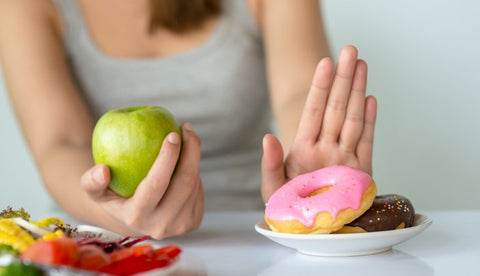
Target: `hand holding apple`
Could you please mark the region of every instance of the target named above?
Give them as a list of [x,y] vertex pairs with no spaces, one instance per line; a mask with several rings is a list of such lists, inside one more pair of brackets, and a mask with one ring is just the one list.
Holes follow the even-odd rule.
[[141,180],[145,178],[160,151],[163,140],[170,132],[175,132],[181,134],[180,129],[176,120],[172,114],[163,108],[155,106],[139,106],[112,110],[104,114],[97,123],[94,130],[92,140],[92,149],[94,160],[96,164],[105,164],[110,168],[111,178],[109,187],[118,194],[124,197],[131,197],[134,193]]
[[81,182],[82,187],[92,201],[106,214],[116,220],[115,225],[100,225],[124,235],[149,235],[153,238],[158,239],[170,236],[179,235],[198,228],[203,217],[204,197],[199,171],[201,145],[200,140],[190,123],[185,123],[181,128],[181,136],[176,132],[170,132],[161,144],[159,153],[155,157],[153,163],[131,197],[126,198],[118,195],[108,187],[111,181],[111,174],[108,166],[104,164],[98,164],[91,168],[82,175]]

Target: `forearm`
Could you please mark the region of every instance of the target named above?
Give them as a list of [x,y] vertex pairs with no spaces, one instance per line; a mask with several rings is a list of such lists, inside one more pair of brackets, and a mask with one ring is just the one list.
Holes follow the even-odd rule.
[[300,64],[297,72],[291,74],[290,77],[282,82],[282,86],[274,86],[271,91],[272,95],[272,108],[274,117],[277,124],[280,136],[282,141],[284,152],[288,153],[295,137],[300,119],[310,86],[312,81],[312,77],[315,71],[316,66],[319,60],[324,57],[330,56],[329,48],[323,43],[324,46],[318,47],[308,60],[306,60]]
[[261,24],[264,35],[264,44],[267,62],[267,69],[272,108],[282,141],[284,150],[287,154],[296,134],[299,121],[316,66],[322,57],[331,56],[323,27],[319,2],[314,0],[306,1],[284,1],[264,0],[262,8],[262,19]]
[[107,228],[119,233],[131,236],[132,232],[119,222],[106,213],[99,205],[90,199],[80,186],[81,175],[94,165],[91,154],[91,149],[90,145],[81,145],[57,144],[46,151],[40,156],[36,157],[36,161],[42,177],[45,186],[52,197],[60,207],[76,219],[92,224]]
[[[288,153],[290,149],[294,139],[300,119],[304,104],[306,99],[307,93],[304,93],[303,86],[295,89],[296,92],[290,91],[291,96],[287,97],[283,97],[282,99],[273,100],[272,103],[273,114],[278,130],[282,142],[282,146],[285,153]],[[309,88],[305,88],[307,92]]]

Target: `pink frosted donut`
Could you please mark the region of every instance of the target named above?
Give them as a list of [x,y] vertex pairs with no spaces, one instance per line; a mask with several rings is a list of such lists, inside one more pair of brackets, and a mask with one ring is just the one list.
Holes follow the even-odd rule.
[[331,233],[341,228],[345,224],[350,223],[366,211],[372,204],[377,192],[375,183],[369,175],[362,171],[344,166],[331,166],[293,178],[274,193],[266,204],[265,219],[267,223],[273,231],[288,233]]

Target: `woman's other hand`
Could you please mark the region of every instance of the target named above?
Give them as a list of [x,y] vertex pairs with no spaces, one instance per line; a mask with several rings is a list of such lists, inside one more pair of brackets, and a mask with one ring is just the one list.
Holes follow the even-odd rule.
[[149,235],[153,238],[160,239],[165,237],[179,235],[198,228],[201,222],[203,215],[204,197],[202,185],[199,173],[200,151],[201,146],[199,137],[195,133],[190,123],[182,125],[183,143],[180,143],[180,137],[175,133],[170,133],[163,142],[161,150],[149,173],[138,186],[134,195],[129,198],[120,197],[107,187],[110,181],[110,173],[108,167],[102,163],[93,167],[82,176],[81,185],[84,190],[101,208],[131,231],[130,235]]
[[352,46],[345,46],[341,53],[335,73],[333,76],[333,64],[330,58],[325,58],[320,61],[317,67],[292,147],[285,161],[283,161],[283,151],[279,140],[272,135],[266,135],[263,142],[264,153],[262,161],[262,197],[266,203],[272,193],[287,181],[295,176],[333,165],[344,165],[359,169],[372,175],[372,154],[377,105],[374,97],[366,96],[367,64],[362,60],[357,59],[357,49]]

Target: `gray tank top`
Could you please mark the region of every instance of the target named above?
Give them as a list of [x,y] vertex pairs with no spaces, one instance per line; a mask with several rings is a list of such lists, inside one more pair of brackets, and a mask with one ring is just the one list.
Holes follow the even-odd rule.
[[261,179],[260,174],[261,147],[263,135],[269,131],[270,119],[269,100],[262,47],[261,35],[245,1],[225,0],[223,13],[210,37],[195,49],[173,56],[134,59],[112,57],[102,52],[92,40],[78,4],[75,0],[55,0],[65,28],[64,45],[73,74],[95,119],[110,109],[140,105],[158,105],[169,109],[181,123],[191,121],[202,140],[201,175],[206,195],[206,209],[242,209],[263,208],[259,188]]

